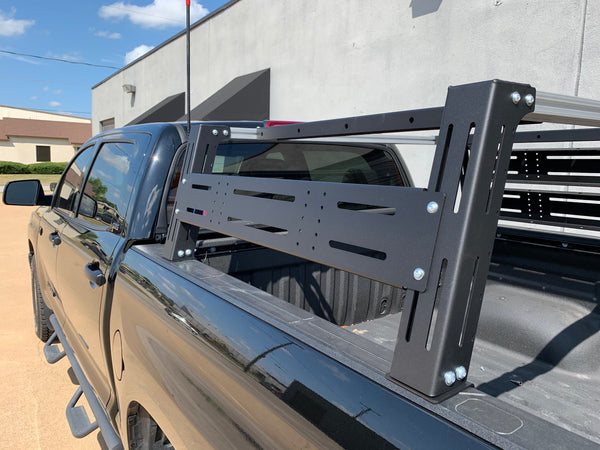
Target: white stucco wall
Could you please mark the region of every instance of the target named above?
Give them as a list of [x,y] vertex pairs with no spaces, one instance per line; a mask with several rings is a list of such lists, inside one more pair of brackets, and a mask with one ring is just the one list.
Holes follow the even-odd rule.
[[[395,0],[278,0],[240,0],[192,30],[192,108],[235,77],[266,68],[271,68],[271,119],[310,120],[404,109],[444,105],[447,86],[495,78],[530,83],[540,90],[600,98],[600,51],[596,44],[600,35],[600,3],[587,0]],[[92,92],[93,133],[99,132],[99,121],[114,117],[116,126],[122,126],[168,96],[185,90],[185,34],[96,86]],[[134,84],[137,89],[134,100],[122,90],[122,84]]]

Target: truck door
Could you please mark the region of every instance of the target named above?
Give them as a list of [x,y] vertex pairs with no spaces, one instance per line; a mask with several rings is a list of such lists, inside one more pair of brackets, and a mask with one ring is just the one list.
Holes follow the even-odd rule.
[[124,242],[127,229],[127,212],[140,166],[140,145],[134,141],[102,142],[81,193],[81,198],[76,215],[67,219],[61,234],[62,243],[57,258],[57,283],[66,318],[65,331],[86,374],[101,401],[106,402],[110,396],[109,372],[103,338],[103,327],[108,317],[104,299],[107,294],[109,272],[115,250],[119,244]]
[[69,166],[64,175],[53,199],[53,206],[40,211],[40,222],[39,235],[36,248],[36,259],[38,279],[45,299],[57,298],[58,302],[50,301],[50,305],[54,308],[59,318],[64,317],[57,309],[61,309],[60,297],[57,297],[56,284],[56,262],[62,241],[60,236],[65,225],[65,219],[74,215],[75,207],[78,201],[84,177],[89,167],[94,151],[94,144],[81,151]]

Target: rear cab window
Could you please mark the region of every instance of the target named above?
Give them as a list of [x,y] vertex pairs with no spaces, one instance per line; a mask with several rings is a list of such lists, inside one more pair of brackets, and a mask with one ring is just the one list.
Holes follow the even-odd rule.
[[218,174],[257,177],[264,177],[328,182],[401,186],[406,185],[398,169],[398,164],[394,159],[389,148],[382,146],[371,147],[335,144],[302,142],[304,143],[240,143],[222,144],[218,147],[213,166],[213,173]]

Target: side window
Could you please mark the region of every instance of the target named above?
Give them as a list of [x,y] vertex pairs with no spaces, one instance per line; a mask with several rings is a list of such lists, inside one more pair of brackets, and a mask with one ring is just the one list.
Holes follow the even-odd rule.
[[137,164],[133,164],[131,156],[134,152],[134,145],[130,143],[105,143],[101,148],[92,167],[90,174],[83,191],[79,215],[95,226],[108,227],[114,232],[118,234],[124,230],[125,222],[125,216],[139,168]]
[[56,192],[57,199],[55,205],[59,209],[73,213],[77,205],[82,184],[85,174],[89,168],[93,152],[94,146],[90,146],[85,149],[76,157],[67,170],[61,184]]

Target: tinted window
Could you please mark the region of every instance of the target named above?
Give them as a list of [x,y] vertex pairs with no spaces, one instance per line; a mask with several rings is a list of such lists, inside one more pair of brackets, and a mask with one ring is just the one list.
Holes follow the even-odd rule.
[[39,162],[47,162],[51,161],[51,150],[50,146],[36,146],[36,161]]
[[367,147],[333,144],[301,143],[235,143],[219,145],[213,167],[213,173],[233,175],[350,183],[402,186],[403,183],[393,159],[387,151],[380,147]]
[[139,168],[137,164],[133,164],[130,156],[134,151],[133,144],[127,143],[104,143],[92,167],[90,174],[83,191],[79,215],[85,218],[93,224],[99,226],[109,226],[114,231],[119,232],[123,230],[125,216]]
[[85,149],[79,154],[68,168],[56,193],[56,207],[65,211],[74,212],[77,205],[82,184],[85,174],[88,170],[93,153],[94,146]]

